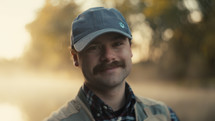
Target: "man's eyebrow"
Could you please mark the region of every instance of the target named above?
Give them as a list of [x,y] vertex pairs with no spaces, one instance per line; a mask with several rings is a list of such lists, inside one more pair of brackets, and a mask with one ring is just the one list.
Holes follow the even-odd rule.
[[89,44],[89,45],[94,44],[98,44],[99,42],[95,40],[90,43]]
[[111,38],[113,39],[122,38],[126,38],[126,36],[119,34],[116,35]]

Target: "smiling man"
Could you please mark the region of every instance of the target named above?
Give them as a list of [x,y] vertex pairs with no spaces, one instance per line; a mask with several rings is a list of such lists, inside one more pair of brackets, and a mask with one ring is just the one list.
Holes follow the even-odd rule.
[[173,111],[168,107],[164,103],[150,99],[136,96],[129,85],[125,80],[131,71],[132,63],[131,59],[132,57],[131,44],[132,36],[127,23],[119,11],[113,8],[109,9],[101,7],[98,7],[89,9],[78,16],[74,21],[72,25],[71,50],[72,56],[73,54],[74,65],[80,68],[85,78],[84,84],[80,89],[76,99],[73,100],[53,114],[50,118],[46,119],[48,121],[178,121],[178,119]]

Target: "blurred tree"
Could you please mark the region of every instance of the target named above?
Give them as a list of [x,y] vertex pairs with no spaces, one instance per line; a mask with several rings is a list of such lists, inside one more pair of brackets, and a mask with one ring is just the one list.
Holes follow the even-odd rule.
[[[213,0],[191,0],[193,1],[185,0],[162,0],[162,2],[169,4],[166,8],[162,8],[161,12],[160,12],[154,16],[153,14],[148,14],[147,8],[145,12],[150,23],[154,31],[153,42],[152,40],[151,46],[152,58],[156,55],[155,50],[160,49],[161,53],[157,59],[157,60],[160,65],[161,73],[168,76],[177,77],[191,77],[200,78],[211,77],[215,75],[215,54],[213,50],[215,49],[215,41],[212,39],[215,38],[214,31],[215,33],[215,23],[213,22],[215,18],[214,14],[215,12],[213,7],[215,3]],[[156,4],[160,4],[157,1],[153,7],[157,7]],[[196,7],[193,6],[196,5]]]
[[72,62],[70,59],[69,49],[70,41],[70,32],[72,20],[76,17],[76,15],[78,12],[78,7],[73,1],[63,0],[46,0],[45,6],[40,10],[38,14],[36,19],[31,23],[26,26],[31,35],[32,40],[28,51],[26,52],[24,57],[27,63],[29,63],[31,66],[39,68],[42,67],[49,69],[54,69],[71,68]]
[[[215,38],[214,7],[215,2],[211,0],[139,0],[104,0],[99,2],[106,7],[114,7],[120,10],[127,20],[132,30],[133,35],[135,36],[133,42],[133,49],[137,50],[139,58],[142,62],[152,62],[159,65],[160,73],[161,75],[165,75],[169,77],[187,77],[185,76],[194,77],[211,77],[215,75],[215,41],[212,40]],[[45,5],[38,14],[37,18],[31,23],[26,26],[32,36],[32,41],[30,49],[25,55],[26,61],[37,67],[46,67],[57,69],[71,67],[72,63],[70,59],[68,48],[69,43],[71,22],[79,11],[80,6],[75,4],[73,1],[63,0],[47,0]],[[145,52],[149,54],[148,58],[141,58]],[[146,50],[146,46],[148,43],[150,47],[149,51]]]
[[[213,0],[151,0],[112,0],[112,3],[110,5],[110,0],[106,0],[102,3],[109,7],[114,7],[120,10],[126,18],[132,29],[132,32],[137,31],[135,30],[141,31],[141,36],[145,37],[144,35],[145,33],[139,29],[142,23],[149,23],[152,30],[149,55],[148,59],[142,61],[147,61],[159,64],[160,74],[169,77],[198,77],[196,78],[213,77],[215,74],[215,41],[213,41],[215,34],[213,34],[215,31],[215,23],[213,22],[215,18],[214,14],[215,12],[213,7],[215,3]],[[133,40],[135,49],[136,48],[144,45],[135,42],[138,40]],[[138,15],[144,16],[140,19]],[[141,42],[144,43],[145,40]]]

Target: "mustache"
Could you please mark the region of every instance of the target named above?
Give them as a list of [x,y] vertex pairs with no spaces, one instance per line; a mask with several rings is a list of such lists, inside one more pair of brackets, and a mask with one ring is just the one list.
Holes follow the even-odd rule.
[[93,72],[95,74],[100,73],[98,72],[103,72],[104,70],[117,67],[121,67],[124,68],[125,66],[125,62],[123,61],[113,61],[112,63],[106,64],[108,63],[104,63],[98,64],[98,65],[94,67]]

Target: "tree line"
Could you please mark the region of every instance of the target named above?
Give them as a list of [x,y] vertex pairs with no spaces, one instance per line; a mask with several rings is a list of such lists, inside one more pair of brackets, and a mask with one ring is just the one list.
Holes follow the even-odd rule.
[[[101,5],[107,7],[114,7],[121,11],[127,20],[132,31],[140,31],[139,33],[142,38],[146,38],[146,34],[143,27],[139,25],[148,25],[151,32],[149,39],[149,49],[147,58],[141,59],[140,58],[139,63],[152,63],[157,64],[161,74],[171,77],[185,77],[210,78],[215,76],[215,40],[214,42],[215,34],[215,1],[211,0],[135,0],[106,0],[102,1],[96,1]],[[23,58],[27,64],[33,67],[38,67],[56,70],[73,69],[71,58],[69,53],[70,37],[71,24],[75,17],[82,11],[83,3],[77,3],[72,0],[54,0],[59,4],[55,4],[50,0],[46,0],[45,4],[39,11],[35,20],[25,26],[30,34],[32,40],[28,51],[26,51]],[[140,42],[144,43],[144,40],[138,40],[134,38],[132,47],[133,49],[142,47],[145,44],[139,44]],[[139,56],[142,57],[144,50],[141,50]]]

